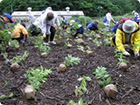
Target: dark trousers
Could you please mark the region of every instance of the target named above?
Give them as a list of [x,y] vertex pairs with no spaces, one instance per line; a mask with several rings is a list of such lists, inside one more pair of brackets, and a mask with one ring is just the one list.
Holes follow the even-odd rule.
[[[50,31],[51,32],[50,37],[50,41],[53,41],[55,34],[56,30],[55,27],[51,26]],[[44,41],[47,42],[49,41],[49,36],[50,35],[46,34],[46,38],[44,38]]]
[[41,29],[36,27],[34,24],[31,24],[30,28],[29,26],[29,30],[32,36],[39,36],[37,35],[41,34]]
[[19,42],[21,42],[19,41],[24,39],[24,34],[22,33],[20,33],[20,37],[16,38],[12,38],[12,40],[17,40]]

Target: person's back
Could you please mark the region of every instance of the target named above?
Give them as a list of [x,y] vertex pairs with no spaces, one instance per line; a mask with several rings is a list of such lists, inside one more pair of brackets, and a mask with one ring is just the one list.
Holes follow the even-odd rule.
[[25,27],[25,24],[21,23],[22,24],[18,24],[14,27],[16,28],[12,31],[12,39],[17,39],[20,43],[20,40],[23,40],[25,35],[25,38],[28,38],[29,36],[27,31]]

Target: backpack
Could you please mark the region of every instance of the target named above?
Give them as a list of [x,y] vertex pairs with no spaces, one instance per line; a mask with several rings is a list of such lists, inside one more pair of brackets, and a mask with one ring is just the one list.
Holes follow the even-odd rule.
[[105,16],[103,19],[104,24],[107,20],[107,17]]

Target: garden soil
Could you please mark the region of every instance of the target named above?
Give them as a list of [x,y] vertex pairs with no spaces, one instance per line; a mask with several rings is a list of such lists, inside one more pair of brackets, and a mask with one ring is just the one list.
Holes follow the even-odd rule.
[[[7,58],[12,58],[18,55],[22,56],[26,50],[30,53],[27,59],[21,63],[19,63],[20,67],[17,71],[13,72],[10,68],[10,64],[6,64],[2,56],[0,58],[0,95],[8,95],[13,92],[14,96],[13,97],[4,99],[0,99],[1,105],[67,105],[70,100],[72,100],[77,104],[80,98],[75,95],[74,91],[76,86],[80,87],[80,83],[77,79],[84,76],[89,76],[91,79],[91,81],[86,81],[86,86],[88,91],[84,92],[84,93],[81,97],[83,101],[89,105],[137,105],[140,101],[140,59],[133,56],[125,58],[125,60],[129,61],[128,68],[126,72],[119,70],[117,64],[118,60],[115,56],[114,47],[105,45],[103,37],[106,35],[98,33],[101,37],[100,41],[102,41],[101,48],[97,48],[93,42],[88,40],[89,37],[84,36],[84,34],[82,38],[85,42],[84,47],[86,51],[88,45],[94,53],[94,56],[89,56],[84,52],[78,49],[76,41],[72,37],[70,41],[68,41],[64,37],[64,32],[60,34],[62,34],[62,39],[55,45],[50,44],[51,50],[49,54],[48,54],[46,58],[41,58],[41,51],[37,50],[36,52],[34,49],[34,38],[29,38],[25,44],[20,44],[20,48],[18,51],[14,49],[9,52],[9,57]],[[41,64],[44,69],[51,69],[52,73],[47,76],[47,80],[40,86],[40,91],[36,91],[36,95],[35,99],[30,100],[26,100],[23,94],[23,89],[29,84],[27,80],[24,76],[27,70],[40,69]],[[102,87],[98,83],[99,79],[95,77],[93,73],[97,67],[101,67],[101,66],[106,68],[106,70],[111,78],[112,83],[116,85],[118,92],[117,96],[113,99],[107,97]],[[71,66],[68,67],[65,72],[58,73],[57,70],[58,66],[63,62],[68,54],[74,57],[80,57],[80,64]],[[69,42],[72,46],[72,48],[68,49],[63,45]],[[89,36],[94,39],[96,38],[93,36]]]

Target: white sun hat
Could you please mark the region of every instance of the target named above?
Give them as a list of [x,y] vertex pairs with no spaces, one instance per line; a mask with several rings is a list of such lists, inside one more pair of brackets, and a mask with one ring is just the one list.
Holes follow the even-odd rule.
[[124,32],[129,33],[133,33],[134,32],[136,28],[134,23],[132,22],[134,21],[129,20],[125,21],[125,22],[122,27],[124,31]]
[[135,12],[135,10],[133,10],[132,13],[133,15]]
[[71,20],[70,22],[70,26],[72,26],[75,21],[76,20]]

